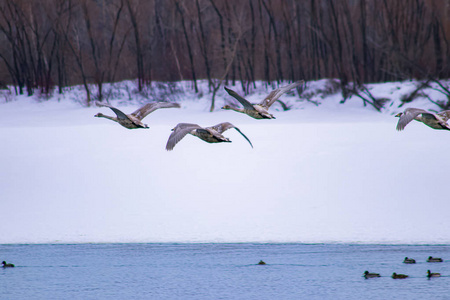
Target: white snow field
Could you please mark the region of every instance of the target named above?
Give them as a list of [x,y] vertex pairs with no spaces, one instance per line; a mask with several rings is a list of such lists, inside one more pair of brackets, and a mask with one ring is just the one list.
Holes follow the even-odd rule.
[[[278,118],[274,120],[255,120],[245,115],[219,109],[230,98],[223,90],[219,94],[215,113],[208,113],[210,96],[205,83],[200,86],[204,93],[202,99],[195,98],[185,82],[186,95],[177,99],[183,108],[157,110],[143,120],[151,129],[128,130],[109,120],[93,117],[98,111],[113,116],[111,109],[103,107],[83,107],[80,103],[83,93],[79,88],[68,89],[66,94],[43,101],[36,97],[8,96],[0,101],[0,243],[173,242],[231,242],[380,243],[430,244],[450,243],[450,178],[450,132],[432,129],[416,121],[411,122],[403,132],[397,132],[394,114],[409,106],[440,110],[425,97],[399,108],[399,97],[415,89],[413,81],[369,85],[374,95],[392,99],[381,114],[369,106],[364,107],[360,98],[353,97],[342,104],[340,92],[322,98],[316,95],[310,99],[322,103],[317,106],[310,101],[300,100],[295,92],[280,98],[294,107],[285,113],[277,103],[269,110]],[[196,123],[202,126],[210,126],[225,121],[233,123],[252,141],[254,148],[234,129],[224,133],[233,143],[208,144],[189,134],[170,153],[164,148],[173,127],[180,122]],[[128,114],[139,107],[143,99],[127,104],[127,96],[120,100],[110,101]],[[260,86],[248,99],[256,102],[268,92]],[[441,93],[427,88],[426,93],[435,100],[446,99]],[[325,80],[310,83],[305,93],[324,86]],[[240,87],[230,87],[241,93]]]

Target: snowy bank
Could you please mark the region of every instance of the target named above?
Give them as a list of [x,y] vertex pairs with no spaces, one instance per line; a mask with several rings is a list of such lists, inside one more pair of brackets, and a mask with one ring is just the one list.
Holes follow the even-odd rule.
[[[254,120],[242,114],[217,109],[213,114],[208,112],[210,95],[206,93],[199,99],[195,94],[181,93],[174,100],[181,103],[182,108],[158,110],[147,117],[148,130],[128,130],[108,120],[92,117],[98,112],[113,114],[108,108],[84,107],[79,104],[82,93],[77,88],[45,101],[22,97],[0,104],[0,195],[3,211],[0,221],[0,243],[163,242],[298,242],[413,243],[450,243],[450,205],[445,192],[448,186],[450,133],[431,129],[414,121],[402,133],[395,130],[397,120],[393,114],[409,106],[440,110],[426,98],[418,99],[400,108],[400,96],[414,90],[414,84],[409,82],[369,85],[374,95],[391,99],[381,114],[363,103],[359,98],[352,97],[343,104],[339,93],[299,100],[295,92],[280,98],[292,106],[292,110],[282,112],[281,105],[270,108],[277,120]],[[209,126],[229,120],[252,140],[254,149],[233,129],[224,133],[233,143],[207,144],[192,136],[187,136],[169,153],[164,148],[171,129],[179,122],[197,123],[202,126]],[[144,99],[128,103],[127,95],[110,102],[131,113]],[[267,92],[261,88],[247,98],[255,102]],[[221,92],[218,97],[217,108],[231,99]],[[430,90],[434,97],[442,97],[437,91]],[[206,92],[208,87],[203,83],[200,88]]]

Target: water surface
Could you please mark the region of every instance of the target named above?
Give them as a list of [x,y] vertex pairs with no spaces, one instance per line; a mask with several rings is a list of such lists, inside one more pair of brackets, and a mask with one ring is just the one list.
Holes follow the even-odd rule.
[[[0,269],[0,299],[362,299],[450,299],[450,245],[365,245],[331,244],[245,244],[91,244],[55,245],[0,245],[0,259],[17,265],[12,269]],[[382,277],[366,280],[361,276],[365,270],[380,273]],[[394,272],[407,274],[411,277],[404,280],[394,280],[389,276]],[[444,263],[426,263],[426,257],[431,256],[444,258]],[[427,269],[443,274],[440,278],[427,279],[426,274]],[[401,263],[406,255],[417,260],[415,266]],[[265,261],[267,265],[258,265],[259,260]]]

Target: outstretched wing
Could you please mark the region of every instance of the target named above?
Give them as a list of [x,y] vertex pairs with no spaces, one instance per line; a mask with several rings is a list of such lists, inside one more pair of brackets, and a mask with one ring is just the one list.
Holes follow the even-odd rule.
[[180,140],[182,139],[189,133],[194,129],[199,129],[203,128],[196,124],[182,123],[180,123],[176,125],[174,129],[172,129],[173,131],[169,137],[168,141],[166,145],[166,150],[171,151]]
[[304,83],[304,81],[302,80],[290,84],[286,86],[277,88],[271,92],[270,93],[265,99],[261,101],[260,105],[267,108],[267,109],[278,99],[285,93],[290,90]]
[[212,129],[216,131],[221,134],[225,131],[231,128],[233,128],[235,129],[248,141],[252,148],[253,148],[253,146],[251,142],[247,137],[246,135],[241,132],[239,128],[236,127],[232,124],[228,122],[224,122],[207,128],[208,129]]
[[147,116],[147,115],[160,108],[180,108],[180,104],[176,103],[166,102],[158,102],[154,103],[148,103],[143,106],[135,111],[131,114],[140,120],[141,120]]
[[415,118],[419,115],[421,114],[434,116],[434,114],[428,112],[422,109],[412,108],[407,108],[402,115],[401,115],[396,128],[399,131],[403,130],[406,126],[408,124]]
[[126,114],[121,111],[118,109],[108,104],[97,102],[99,101],[96,101],[96,105],[102,107],[107,107],[111,109],[116,115],[118,119],[129,119]]
[[234,91],[225,87],[224,88],[228,94],[236,99],[243,105],[245,109],[254,110],[255,110],[252,104],[244,98],[239,95]]
[[249,142],[249,143],[253,149],[253,146],[251,142],[247,137],[246,135],[241,132],[239,128],[235,127],[234,128]]
[[214,130],[221,134],[227,130],[231,128],[235,128],[236,127],[232,124],[228,122],[224,122],[210,127],[207,127],[208,130],[209,128]]

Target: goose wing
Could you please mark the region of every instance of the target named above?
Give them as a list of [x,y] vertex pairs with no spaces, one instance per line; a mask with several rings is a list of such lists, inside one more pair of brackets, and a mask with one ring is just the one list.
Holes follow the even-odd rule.
[[225,87],[224,88],[230,96],[234,97],[237,100],[243,105],[245,109],[254,110],[256,110],[255,109],[251,103],[247,100],[239,95],[234,91]]
[[176,103],[166,102],[157,102],[155,103],[148,103],[143,106],[135,111],[131,114],[140,120],[144,119],[147,115],[160,108],[180,108],[180,104]]
[[265,99],[261,101],[260,105],[267,108],[267,109],[278,99],[285,93],[294,88],[304,83],[304,81],[302,80],[290,84],[286,86],[277,88],[271,92],[270,93]]
[[172,129],[173,131],[169,137],[168,141],[166,145],[166,150],[171,151],[180,140],[182,139],[189,133],[194,129],[201,129],[203,128],[196,124],[183,123],[179,123]]
[[97,102],[96,101],[96,105],[102,107],[107,107],[111,109],[116,115],[118,119],[123,119],[121,120],[129,119],[125,113],[124,113],[120,110],[108,104]]
[[401,115],[396,128],[399,131],[403,130],[406,126],[409,123],[420,114],[430,114],[434,116],[434,114],[428,112],[422,109],[414,108],[407,108],[402,115]]
[[207,129],[212,129],[216,131],[221,134],[227,130],[231,128],[235,128],[236,127],[232,124],[228,122],[224,122],[210,127],[207,127]]
[[216,131],[221,134],[225,131],[231,128],[233,128],[235,129],[248,141],[252,148],[253,148],[253,146],[251,142],[246,135],[241,132],[239,128],[228,122],[224,122],[210,127],[205,128],[208,129],[212,129]]

